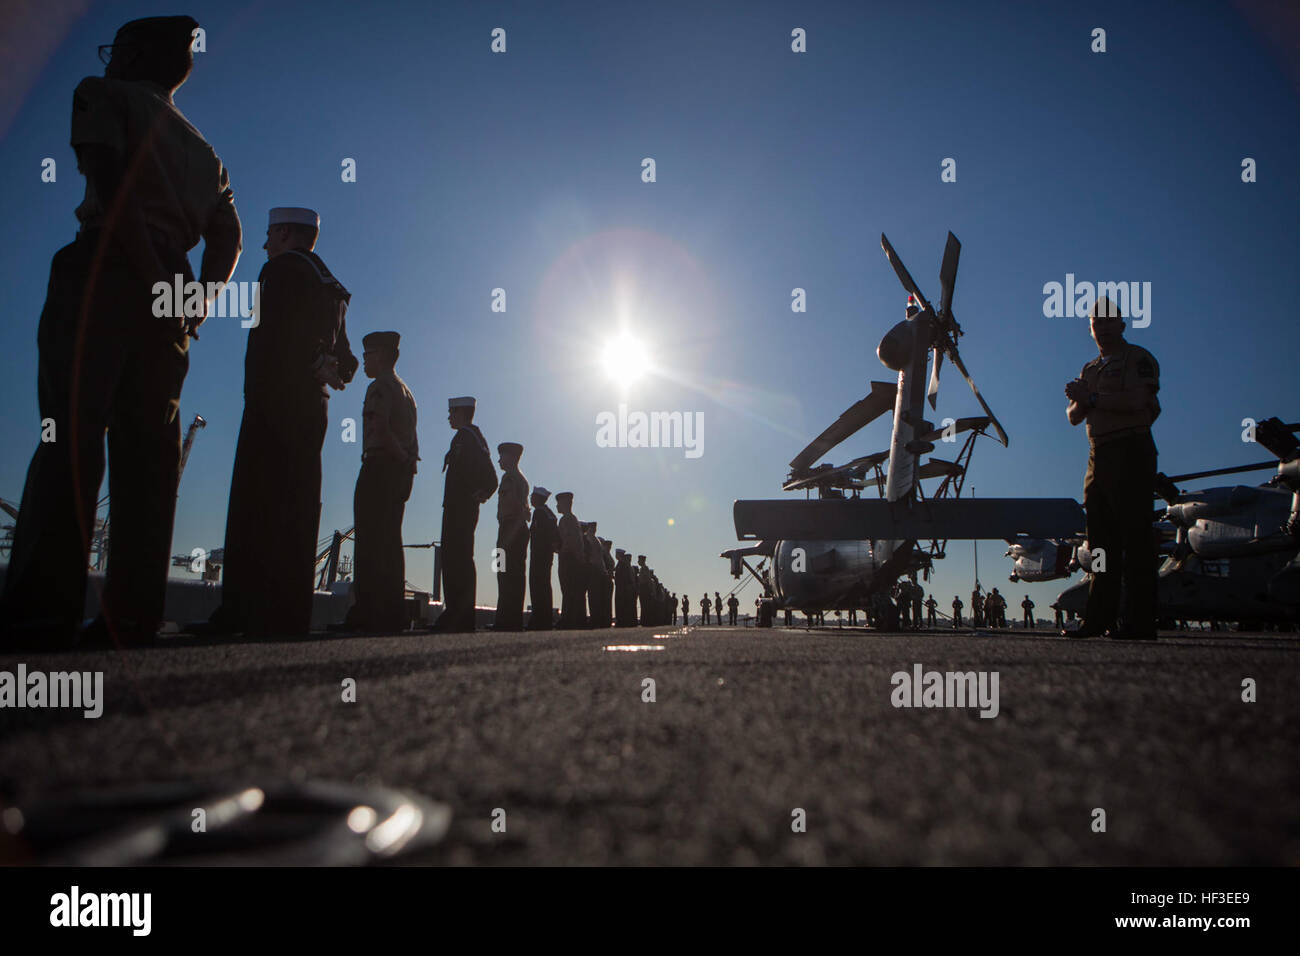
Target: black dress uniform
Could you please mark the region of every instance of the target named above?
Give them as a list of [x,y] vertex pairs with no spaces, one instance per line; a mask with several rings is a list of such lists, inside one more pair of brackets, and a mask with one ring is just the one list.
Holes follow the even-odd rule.
[[518,467],[511,467],[509,463],[517,460],[523,449],[519,443],[503,443],[497,447],[507,465],[501,476],[498,492],[498,533],[496,546],[504,554],[504,567],[497,573],[498,599],[493,628],[499,630],[522,630],[525,598],[525,569],[529,540],[529,483]]
[[606,576],[601,546],[595,534],[596,523],[587,523],[584,527],[584,552],[586,564],[587,590],[590,626],[594,628],[608,628],[611,623],[606,598],[608,580]]
[[636,571],[636,585],[638,604],[638,621],[643,626],[649,626],[657,623],[654,609],[651,600],[651,571],[647,564],[645,555],[638,555]]
[[[561,626],[567,628],[583,628],[586,624],[586,591],[587,583],[585,547],[580,523],[575,515],[571,511],[561,515],[558,522],[559,550],[559,577],[562,594]],[[557,501],[567,497],[571,503],[572,493],[557,494]]]
[[1127,413],[1092,408],[1086,417],[1090,449],[1084,491],[1089,548],[1105,550],[1106,571],[1092,574],[1084,619],[1088,631],[1100,631],[1118,626],[1123,633],[1144,637],[1155,636],[1156,554],[1151,518],[1158,453],[1149,428],[1161,410],[1154,394],[1159,388],[1159,365],[1148,350],[1127,342],[1112,356],[1099,356],[1085,365],[1080,377],[1094,394],[1101,395],[1147,386],[1153,391],[1149,407]]
[[615,622],[618,627],[636,627],[636,596],[634,590],[634,576],[630,556],[624,551],[619,549],[614,575],[615,597]]
[[[102,622],[115,638],[150,640],[162,620],[181,453],[179,399],[188,368],[188,339],[184,316],[156,317],[154,283],[193,279],[186,253],[204,239],[203,280],[224,281],[231,275],[241,247],[241,229],[224,165],[204,138],[175,107],[171,92],[184,76],[126,78],[125,68],[115,56],[103,78],[85,78],[74,91],[71,139],[84,172],[110,167],[113,196],[101,195],[91,177],[76,215],[81,225],[76,240],[54,254],[38,330],[38,393],[41,418],[55,422],[54,440],[39,445],[29,467],[15,530],[1,615],[8,638],[37,647],[68,645],[77,631],[84,605],[89,550],[108,443],[110,552],[101,609]],[[185,64],[194,21],[186,16],[131,21],[117,33],[117,44],[168,54]],[[132,216],[142,220],[162,274],[144,275],[124,250],[120,232]]]
[[[368,630],[401,630],[409,623],[405,608],[405,569],[401,535],[405,504],[409,498],[418,461],[417,405],[408,387],[392,367],[386,367],[376,375],[367,390],[363,407],[363,459],[354,494],[354,591],[356,602],[349,613],[348,624]],[[364,349],[387,348],[397,352],[400,340],[397,333],[371,333],[362,340]]]
[[437,631],[475,631],[476,570],[473,559],[474,534],[477,526],[480,505],[488,500],[496,490],[498,481],[487,443],[477,426],[469,424],[457,429],[444,462],[445,480],[441,546],[445,609],[434,626]]
[[553,626],[553,605],[552,578],[553,558],[559,547],[557,521],[556,516],[545,503],[550,493],[543,488],[534,489],[532,523],[529,535],[530,542],[529,585],[532,608],[532,614],[529,624],[529,630],[550,630]]
[[226,529],[222,604],[211,619],[219,629],[294,637],[310,631],[321,499],[321,451],[328,422],[329,390],[316,372],[329,358],[336,360],[339,379],[350,383],[359,365],[347,339],[345,317],[350,295],[315,252],[294,248],[271,258],[261,270],[258,324],[249,330],[245,363],[244,410],[236,451]]

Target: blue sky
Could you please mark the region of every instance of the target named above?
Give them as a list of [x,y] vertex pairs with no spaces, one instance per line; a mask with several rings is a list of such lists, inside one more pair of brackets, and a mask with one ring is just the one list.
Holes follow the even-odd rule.
[[[733,585],[717,553],[734,545],[733,499],[778,496],[788,460],[877,380],[893,380],[874,354],[880,338],[902,316],[906,298],[878,246],[883,230],[931,298],[947,229],[964,243],[953,309],[964,327],[961,355],[1012,439],[977,448],[969,482],[981,497],[1081,497],[1087,447],[1084,433],[1065,424],[1062,388],[1095,353],[1083,319],[1043,317],[1043,284],[1066,279],[1151,282],[1152,324],[1129,335],[1161,361],[1163,415],[1155,429],[1162,471],[1176,473],[1268,458],[1240,440],[1243,417],[1296,419],[1294,281],[1300,255],[1297,87],[1259,23],[1225,4],[739,4],[189,3],[208,41],[176,102],[227,163],[246,234],[236,280],[256,280],[270,205],[311,205],[323,218],[318,252],[353,293],[348,333],[394,328],[404,336],[399,370],[420,403],[423,460],[404,522],[407,543],[432,541],[439,529],[447,396],[473,393],[488,442],[521,441],[529,480],[576,494],[575,510],[619,545],[647,555],[669,588],[695,596]],[[182,11],[168,4],[51,5],[6,76],[0,146],[0,276],[8,317],[0,328],[0,496],[17,501],[38,434],[35,333],[51,254],[74,236],[83,183],[67,140],[71,92],[80,77],[102,73],[95,52],[127,18]],[[220,546],[240,414],[245,333],[234,319],[212,319],[193,349],[181,416],[206,418],[181,485],[173,552]],[[704,413],[704,451],[597,447],[595,417],[623,401],[635,410]],[[320,534],[348,526],[360,447],[342,442],[341,419],[360,416],[364,378],[331,399]],[[600,369],[599,349],[623,324],[648,345],[659,371],[624,389]],[[931,582],[940,598],[971,591],[970,545],[956,545]],[[887,447],[889,424],[882,418],[828,456],[835,463]],[[937,418],[979,413],[959,377],[945,373]],[[493,506],[479,522],[480,604],[496,600],[486,561],[496,535]],[[1004,545],[981,545],[981,581],[1006,585]],[[408,580],[428,584],[429,552],[408,552]],[[1042,609],[1061,588],[1058,583],[1027,588]],[[41,159],[58,160],[57,183],[41,183]],[[489,52],[492,28],[506,29],[507,53]],[[790,52],[792,28],[806,29],[808,53]],[[1090,52],[1092,28],[1107,30],[1107,53]],[[1242,158],[1257,160],[1258,183],[1241,182]],[[806,289],[808,312],[791,313],[792,288]],[[939,181],[943,158],[957,160],[957,182]],[[642,158],[656,159],[657,183],[641,182]],[[340,181],[344,157],[357,160],[357,183]],[[490,311],[495,287],[506,289],[507,312]]]

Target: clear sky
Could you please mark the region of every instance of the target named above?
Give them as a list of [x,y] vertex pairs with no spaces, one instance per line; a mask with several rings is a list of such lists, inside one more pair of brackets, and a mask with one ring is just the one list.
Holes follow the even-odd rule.
[[[883,230],[932,299],[947,229],[964,243],[953,309],[965,330],[960,353],[1011,437],[1010,448],[982,441],[968,480],[980,497],[1081,497],[1087,438],[1065,422],[1063,387],[1095,353],[1085,319],[1044,317],[1044,283],[1066,280],[1151,282],[1151,325],[1128,333],[1161,361],[1160,469],[1171,474],[1268,458],[1241,438],[1243,417],[1298,419],[1294,295],[1300,250],[1297,73],[1285,57],[1281,26],[1243,6],[1200,3],[346,3],[50,3],[8,22],[0,135],[0,280],[7,318],[0,326],[0,496],[17,502],[38,432],[35,334],[52,253],[73,238],[83,186],[68,140],[71,92],[80,78],[103,72],[95,52],[127,18],[188,12],[207,29],[207,46],[176,102],[227,163],[246,237],[235,280],[256,280],[270,205],[310,205],[322,215],[320,254],[353,295],[347,326],[358,355],[364,332],[393,328],[403,335],[399,370],[420,403],[422,463],[404,519],[407,544],[438,537],[448,396],[475,394],[487,441],[520,440],[529,481],[576,494],[575,511],[620,546],[645,555],[670,589],[693,596],[733,586],[719,552],[734,545],[733,499],[778,497],[789,459],[887,372],[874,353],[881,336],[904,315],[905,297],[878,244]],[[235,319],[212,319],[193,346],[181,417],[205,417],[182,483],[172,551],[220,547],[241,404],[245,333]],[[597,447],[596,416],[623,401],[633,410],[703,413],[703,451]],[[331,398],[320,535],[349,526],[360,445],[342,442],[341,419],[360,417],[364,378]],[[654,371],[625,388],[601,369],[600,348],[624,326],[651,350]],[[971,545],[955,545],[930,585],[945,603],[972,588]],[[495,499],[478,525],[479,603],[496,601],[487,561],[495,536]],[[889,422],[882,418],[828,456],[835,463],[887,447]],[[937,419],[980,411],[960,377],[945,373]],[[981,545],[981,581],[1006,586],[1005,545]],[[408,552],[408,581],[429,584],[429,551]],[[1061,583],[1006,588],[1048,604]],[[41,183],[42,158],[57,160],[57,182]],[[807,53],[791,52],[791,30],[806,29]],[[807,313],[791,312],[793,288],[806,289]],[[506,30],[507,52],[489,50],[494,27]],[[1242,183],[1243,158],[1256,160],[1258,182]],[[1093,28],[1106,29],[1106,53],[1091,52]],[[341,181],[343,159],[356,159],[357,182]],[[655,159],[657,182],[642,183],[643,158]],[[943,159],[956,159],[956,182],[941,182]],[[506,313],[491,311],[496,287],[506,290]]]

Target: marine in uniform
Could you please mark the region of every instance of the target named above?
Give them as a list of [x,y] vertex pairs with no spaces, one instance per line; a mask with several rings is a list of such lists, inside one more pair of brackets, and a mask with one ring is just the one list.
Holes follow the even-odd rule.
[[684,626],[689,626],[689,615],[690,603],[688,595],[683,595],[681,602],[682,622]]
[[474,536],[481,507],[497,489],[498,479],[485,438],[473,421],[477,401],[472,397],[464,396],[450,399],[448,421],[455,433],[444,461],[445,482],[441,539],[441,566],[444,589],[444,610],[431,629],[436,632],[471,632],[475,630],[476,571],[473,559]]
[[720,626],[723,622],[723,603],[719,592],[715,592],[715,600],[714,604],[715,612],[715,619]]
[[701,609],[701,624],[706,625],[710,624],[710,613],[711,603],[706,593],[701,599],[700,605]]
[[956,629],[962,627],[962,610],[964,606],[959,597],[955,596],[952,603],[953,617],[953,628]]
[[937,623],[936,611],[937,607],[937,603],[932,594],[926,598],[924,603],[927,610],[927,619],[929,627],[935,627]]
[[549,490],[541,486],[536,486],[531,493],[532,521],[529,536],[531,552],[528,571],[532,613],[528,626],[528,630],[549,630],[553,628],[553,603],[552,578],[553,558],[559,547],[557,519],[547,504],[550,494]]
[[737,619],[739,604],[739,599],[733,594],[728,598],[729,624],[733,626],[737,625]]
[[586,626],[586,590],[587,582],[585,553],[585,544],[580,523],[572,511],[573,493],[563,492],[556,495],[557,508],[560,515],[558,523],[559,551],[559,579],[562,593],[561,614],[561,628],[581,628]]
[[257,323],[249,331],[245,358],[244,407],[232,477],[225,540],[222,603],[210,620],[217,631],[240,631],[259,636],[299,636],[310,630],[321,499],[321,452],[328,421],[329,389],[342,390],[359,367],[347,339],[345,317],[350,295],[313,250],[319,234],[319,217],[314,211],[296,206],[271,209],[265,246],[268,258],[260,273]]
[[985,612],[984,599],[978,587],[971,593],[971,606],[972,626],[979,627],[984,624],[984,610]]
[[355,533],[353,590],[356,598],[346,623],[362,630],[402,630],[409,623],[405,608],[405,569],[401,535],[405,504],[409,498],[418,461],[417,406],[408,386],[394,371],[401,341],[398,332],[372,332],[363,338],[363,370],[371,380],[363,404],[363,461],[354,493],[354,519]]
[[1024,612],[1024,624],[1027,629],[1033,629],[1035,625],[1033,613],[1035,606],[1027,594],[1021,605]]
[[1089,462],[1084,484],[1088,543],[1091,550],[1105,550],[1106,570],[1091,573],[1088,599],[1081,627],[1068,636],[1084,638],[1108,633],[1119,639],[1152,640],[1156,638],[1155,604],[1157,583],[1156,556],[1151,517],[1158,454],[1150,430],[1159,413],[1159,365],[1148,350],[1124,341],[1124,320],[1117,307],[1103,296],[1093,306],[1090,325],[1100,355],[1085,365],[1079,378],[1066,385],[1067,417],[1072,426],[1086,422],[1089,445]]
[[83,78],[74,91],[70,139],[86,181],[76,240],[54,253],[38,333],[38,398],[41,419],[54,422],[53,440],[42,441],[30,462],[15,530],[0,617],[9,647],[52,648],[69,646],[76,638],[84,606],[89,552],[108,442],[110,552],[100,614],[83,643],[150,643],[162,620],[181,455],[179,400],[188,365],[188,341],[206,316],[207,302],[199,315],[158,314],[154,284],[193,280],[186,252],[204,240],[201,281],[221,284],[230,278],[240,253],[242,234],[225,167],[206,140],[177,109],[172,96],[192,71],[191,33],[198,23],[184,16],[131,20],[118,30],[103,77]]
[[529,539],[529,483],[518,467],[524,447],[515,441],[498,444],[499,462],[502,472],[498,492],[498,533],[496,547],[503,553],[504,565],[497,573],[498,598],[493,630],[522,631],[525,596],[525,569]]

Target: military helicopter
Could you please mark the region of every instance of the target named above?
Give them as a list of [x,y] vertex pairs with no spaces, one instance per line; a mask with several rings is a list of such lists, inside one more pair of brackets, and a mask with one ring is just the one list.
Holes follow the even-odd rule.
[[[1236,621],[1248,628],[1265,622],[1284,623],[1300,621],[1300,443],[1296,437],[1300,423],[1287,424],[1271,417],[1256,425],[1254,439],[1275,455],[1275,460],[1166,477],[1158,475],[1156,494],[1166,505],[1153,514],[1154,527],[1163,540],[1158,575],[1157,607],[1161,621],[1193,620]],[[1016,539],[1006,553],[1014,559],[1011,580],[1043,581],[1070,577],[1075,570],[1093,568],[1093,559],[1082,536],[1069,539]],[[1225,486],[1192,491],[1181,490],[1177,483],[1274,468],[1277,474],[1261,486]],[[1062,591],[1054,606],[1073,614],[1083,614],[1089,578]]]
[[[863,607],[874,594],[889,591],[901,576],[927,575],[933,560],[942,558],[949,539],[1008,538],[1020,533],[1041,536],[1078,534],[1083,528],[1082,509],[1072,499],[959,499],[976,439],[991,432],[1004,447],[1009,439],[962,362],[956,342],[964,334],[951,309],[961,244],[949,231],[939,275],[941,294],[937,309],[926,299],[886,236],[881,234],[881,247],[908,295],[906,314],[881,340],[876,352],[884,366],[897,373],[896,383],[873,381],[868,394],[845,411],[793,459],[782,490],[817,492],[817,499],[736,501],[733,512],[738,539],[758,543],[724,552],[735,578],[747,570],[764,588],[759,611],[759,624],[769,624],[776,608],[815,611]],[[944,421],[938,428],[924,416],[926,401],[935,410],[942,363],[946,357],[963,375],[985,415]],[[893,408],[890,448],[837,465],[817,464],[823,455]],[[935,450],[935,441],[955,444],[959,434],[966,436],[953,460],[921,459]],[[939,478],[939,485],[927,496],[920,481]],[[876,488],[880,500],[862,498],[861,491]],[[758,570],[747,559],[762,556]]]

